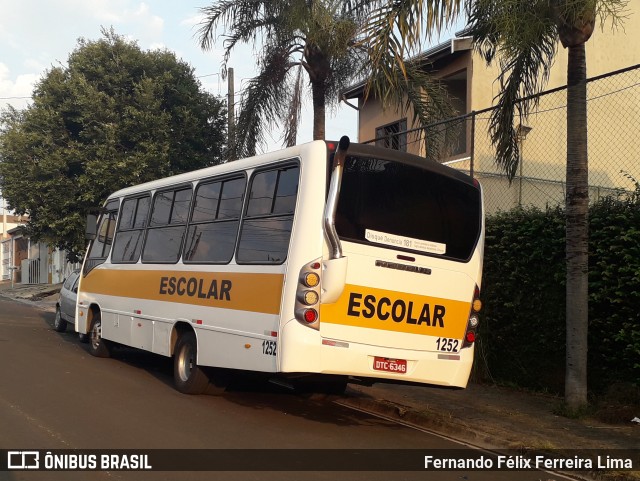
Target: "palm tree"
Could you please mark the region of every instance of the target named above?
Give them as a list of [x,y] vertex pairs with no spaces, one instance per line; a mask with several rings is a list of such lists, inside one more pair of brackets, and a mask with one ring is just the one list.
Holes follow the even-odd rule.
[[525,119],[538,100],[530,96],[541,91],[548,78],[559,40],[564,48],[568,49],[567,86],[566,245],[566,358],[565,401],[570,409],[577,409],[587,404],[588,261],[588,160],[587,137],[586,70],[585,44],[594,32],[596,20],[612,19],[616,25],[628,0],[469,0],[467,4],[468,32],[473,37],[475,46],[488,62],[499,58],[501,91],[497,96],[497,105],[491,116],[490,131],[492,141],[496,147],[496,160],[512,180],[517,170],[519,157],[517,135],[514,125],[515,111]]
[[[452,106],[444,99],[442,87],[433,78],[421,72],[417,64],[403,61],[419,51],[426,32],[438,31],[455,18],[463,0],[218,0],[213,5],[200,9],[204,16],[198,34],[202,49],[210,49],[220,37],[224,39],[225,56],[223,62],[223,71],[237,43],[251,43],[255,51],[258,75],[249,81],[242,95],[242,104],[236,130],[236,156],[251,155],[264,140],[265,126],[284,125],[284,143],[291,146],[295,143],[306,81],[310,89],[313,109],[313,139],[324,139],[326,111],[339,103],[341,90],[360,81],[366,81],[365,92],[373,94],[386,105],[412,112],[413,121],[425,125],[452,115]],[[224,36],[216,36],[218,26],[224,28]]]

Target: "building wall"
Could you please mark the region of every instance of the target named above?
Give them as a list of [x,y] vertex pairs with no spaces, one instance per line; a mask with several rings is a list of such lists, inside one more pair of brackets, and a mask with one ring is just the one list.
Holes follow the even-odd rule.
[[7,214],[0,217],[0,240],[7,239],[9,236],[8,231],[20,225],[24,224],[24,219],[20,216],[11,215]]
[[4,200],[0,196],[0,207],[2,210],[2,214],[0,214],[0,240],[3,244],[4,248],[0,248],[0,280],[10,280],[11,270],[9,269],[11,260],[10,247],[11,243],[8,242],[11,236],[7,232],[24,223],[23,217],[9,214],[4,210],[3,204]]
[[[364,142],[376,139],[376,129],[380,127],[402,119],[406,118],[410,129],[416,126],[411,126],[412,115],[412,111],[404,112],[398,110],[390,107],[383,108],[382,104],[378,99],[369,97],[365,102],[361,96],[358,104],[360,109],[359,116],[359,123],[358,142]],[[434,73],[437,78],[445,78],[461,71],[467,70],[470,66],[470,52],[467,52],[449,64],[443,66]],[[420,132],[412,133],[407,136],[407,152],[418,155],[424,156],[425,152]],[[471,92],[471,85],[467,81],[467,99],[469,99]]]
[[[515,119],[515,126],[521,124],[531,129],[520,145],[522,153],[521,167],[512,183],[503,177],[503,172],[495,163],[495,150],[489,138],[489,113],[477,114],[475,122],[473,174],[483,182],[489,212],[511,208],[515,205],[536,205],[541,207],[562,203],[565,195],[566,137],[566,91],[561,91],[541,98],[536,110],[526,119]],[[639,71],[588,83],[589,173],[592,199],[611,194],[619,190],[629,191],[634,189],[633,179],[640,180],[640,145],[637,141],[638,125],[640,118],[640,75]],[[610,25],[598,28],[586,46],[588,78],[602,75],[640,63],[640,9],[635,1],[631,6],[622,28],[612,31]],[[485,61],[475,52],[469,51],[446,65],[439,64],[435,75],[443,78],[465,69],[467,73],[467,112],[481,111],[494,105],[494,99],[500,90],[498,65],[487,66]],[[364,104],[360,98],[359,140],[364,141],[375,138],[375,128],[407,116],[410,125],[411,116],[392,110],[384,111],[378,100],[370,99]],[[545,91],[566,85],[567,51],[558,43],[558,50]],[[467,154],[441,160],[452,166],[468,172],[472,169]],[[408,139],[409,152],[424,156],[424,147],[415,134]],[[465,127],[471,139],[470,120]]]
[[0,241],[0,280],[6,281],[11,279],[11,273],[12,259],[11,252],[12,244],[11,240],[9,238]]
[[[590,40],[585,45],[587,60],[587,77],[593,77],[601,75],[640,63],[640,13],[639,2],[635,1],[630,4],[628,15],[623,24],[617,30],[612,30],[610,24],[604,26],[604,30],[598,25]],[[500,91],[500,84],[496,80],[499,73],[499,69],[495,61],[490,67],[477,53],[474,53],[472,62],[473,80],[471,87],[471,110],[481,110],[495,105],[493,100]],[[567,79],[567,65],[568,55],[567,51],[559,42],[557,51],[550,75],[549,80],[544,89],[548,90],[566,85]]]
[[[544,206],[562,203],[565,195],[566,137],[566,90],[541,97],[538,106],[527,119],[516,119],[515,126],[520,123],[532,128],[520,145],[522,152],[521,166],[513,183],[495,177],[502,172],[495,164],[494,150],[489,137],[488,125],[489,113],[479,115],[476,120],[474,167],[477,175],[482,181],[488,197],[488,211],[514,207],[509,198],[517,199],[516,204]],[[591,200],[620,191],[633,191],[634,185],[630,177],[640,180],[640,165],[636,160],[640,155],[640,147],[637,141],[637,125],[640,118],[640,70],[588,83],[589,177]],[[610,26],[597,30],[586,45],[587,63],[587,76],[591,78],[640,64],[640,43],[638,36],[640,25],[640,12],[636,7],[629,15],[622,29],[611,31]],[[475,53],[473,57],[472,110],[480,110],[493,105],[493,100],[499,90],[497,66],[486,67],[485,62]],[[546,90],[567,85],[567,51],[559,43],[557,54]]]

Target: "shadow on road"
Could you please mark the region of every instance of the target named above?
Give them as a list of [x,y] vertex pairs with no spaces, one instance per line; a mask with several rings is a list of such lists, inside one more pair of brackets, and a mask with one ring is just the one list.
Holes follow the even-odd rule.
[[[218,389],[213,389],[202,395],[205,399],[209,397],[211,402],[229,402],[249,409],[281,413],[319,422],[342,426],[357,425],[385,425],[390,428],[401,428],[398,425],[375,417],[371,417],[336,404],[334,401],[345,396],[326,394],[307,389],[293,389],[284,385],[272,382],[273,375],[263,373],[225,370],[230,380],[226,389],[222,392]],[[115,360],[136,369],[140,369],[162,383],[174,389],[173,378],[173,358],[163,356],[121,345],[114,345],[111,357]],[[75,345],[79,348],[88,351],[87,345],[81,342],[78,335],[69,327],[66,332],[56,333],[64,342]],[[43,320],[52,331],[54,315],[50,313],[42,313]],[[211,374],[215,374],[216,369],[208,368]]]

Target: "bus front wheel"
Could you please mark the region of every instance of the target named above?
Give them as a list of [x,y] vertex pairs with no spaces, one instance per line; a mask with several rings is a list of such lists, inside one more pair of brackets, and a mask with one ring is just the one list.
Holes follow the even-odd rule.
[[201,394],[206,390],[209,384],[209,378],[199,365],[197,365],[197,341],[194,332],[185,332],[180,337],[176,346],[174,358],[174,380],[177,390],[185,394]]
[[94,317],[89,334],[89,351],[93,356],[105,358],[110,357],[110,346],[107,340],[102,338],[102,331],[101,316],[99,312],[94,315]]

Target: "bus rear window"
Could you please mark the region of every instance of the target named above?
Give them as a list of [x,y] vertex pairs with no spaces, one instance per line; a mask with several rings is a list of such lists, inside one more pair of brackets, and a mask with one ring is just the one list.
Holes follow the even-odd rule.
[[413,166],[382,159],[353,157],[346,158],[336,217],[336,231],[342,239],[384,247],[410,251],[426,255],[433,255],[466,262],[471,257],[480,234],[481,226],[481,201],[479,189],[471,184],[452,176]]

